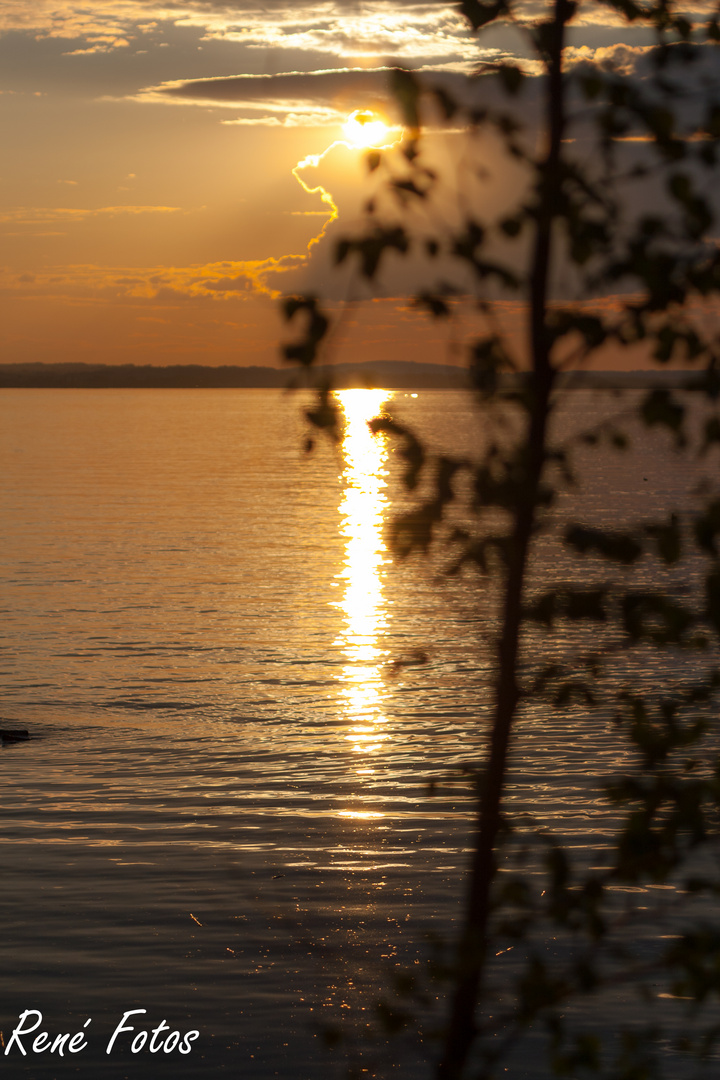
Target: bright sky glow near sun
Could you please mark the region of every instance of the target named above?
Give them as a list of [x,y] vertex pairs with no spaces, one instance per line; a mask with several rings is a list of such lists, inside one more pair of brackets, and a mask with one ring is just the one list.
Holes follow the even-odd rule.
[[387,145],[390,134],[390,130],[387,124],[376,114],[369,110],[354,110],[343,125],[343,133],[351,145],[357,148],[375,148]]
[[[277,342],[281,332],[276,299],[281,293],[331,290],[336,277],[331,254],[341,229],[358,223],[368,184],[367,148],[391,145],[402,135],[387,89],[387,69],[398,64],[455,80],[481,60],[527,59],[521,39],[509,25],[490,30],[479,47],[453,3],[329,0],[323,3],[235,0],[0,0],[0,101],[3,159],[0,169],[0,290],[3,362],[53,361],[236,364],[277,363]],[[355,357],[396,358],[400,339],[418,359],[438,360],[434,326],[408,318],[406,296],[396,281],[367,308],[353,338]],[[572,32],[569,60],[614,57],[631,66],[651,43],[646,29],[621,27],[608,9],[581,2],[581,16]],[[452,156],[459,134],[444,133],[437,152]],[[541,10],[541,0],[528,0],[528,10]]]

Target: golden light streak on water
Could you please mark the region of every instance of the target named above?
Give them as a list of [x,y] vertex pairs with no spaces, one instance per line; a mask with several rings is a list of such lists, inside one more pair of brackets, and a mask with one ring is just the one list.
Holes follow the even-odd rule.
[[357,754],[370,755],[384,741],[386,718],[383,712],[384,684],[382,671],[386,654],[382,641],[387,628],[388,612],[382,589],[384,567],[389,559],[383,536],[384,522],[387,507],[386,474],[387,443],[383,436],[373,436],[367,422],[377,415],[393,394],[384,390],[351,389],[336,392],[345,420],[344,438],[342,443],[344,491],[340,508],[341,530],[345,538],[345,561],[339,577],[343,587],[343,598],[337,605],[345,614],[345,626],[338,642],[344,649],[348,661],[342,671],[344,708],[350,725],[347,737]]

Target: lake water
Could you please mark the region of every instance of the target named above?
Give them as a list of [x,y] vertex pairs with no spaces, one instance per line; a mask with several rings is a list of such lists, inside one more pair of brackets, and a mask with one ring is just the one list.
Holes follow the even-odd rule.
[[[384,400],[443,447],[468,452],[482,437],[467,397],[452,392],[344,392],[345,439],[339,452],[325,446],[305,457],[298,399],[275,391],[10,391],[0,394],[0,494],[3,726],[28,727],[33,741],[3,746],[1,1027],[6,1042],[23,1009],[43,1012],[37,1032],[85,1033],[87,1046],[77,1054],[12,1054],[2,1059],[3,1077],[126,1077],[312,1080],[339,1075],[355,1059],[368,1076],[428,1077],[431,1050],[409,1045],[400,1054],[364,1037],[388,970],[421,962],[428,932],[450,933],[459,907],[471,804],[460,782],[428,794],[427,782],[477,758],[488,708],[487,597],[465,578],[438,585],[431,565],[393,566],[382,541],[383,525],[400,498],[389,445],[370,437],[365,422]],[[613,822],[598,800],[598,786],[624,759],[606,715],[527,721],[517,741],[510,807],[533,810],[585,857],[603,849]],[[617,520],[631,510],[658,515],[689,490],[691,477],[663,442],[651,442],[635,454],[588,465],[583,489],[564,499],[580,517]],[[189,1051],[130,1049],[133,1037],[165,1020],[170,1032],[199,1032]],[[598,415],[594,394],[571,393],[558,423],[568,429]],[[351,1039],[329,1052],[318,1030],[341,1025]],[[106,1046],[125,1011],[144,1009],[131,1018],[108,1055]],[[527,1062],[517,1077],[537,1075]]]

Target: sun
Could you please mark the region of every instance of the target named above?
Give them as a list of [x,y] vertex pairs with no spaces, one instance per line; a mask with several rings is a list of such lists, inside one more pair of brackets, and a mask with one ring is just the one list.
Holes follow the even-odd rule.
[[355,110],[348,118],[343,126],[343,132],[348,141],[353,147],[362,148],[379,147],[388,141],[390,129],[386,123],[376,114],[369,110]]

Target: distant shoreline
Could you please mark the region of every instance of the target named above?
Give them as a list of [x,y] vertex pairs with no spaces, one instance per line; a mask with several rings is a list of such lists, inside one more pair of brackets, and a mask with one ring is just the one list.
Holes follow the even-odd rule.
[[[36,388],[79,389],[195,389],[210,388],[282,389],[303,385],[297,369],[284,369],[259,366],[230,366],[174,365],[168,366],[71,363],[16,363],[0,365],[0,389]],[[392,389],[470,389],[468,370],[455,366],[403,361],[382,362],[348,363],[312,369],[316,380],[329,377],[336,388],[377,387]],[[567,389],[640,389],[654,387],[691,388],[698,383],[698,373],[671,369],[647,371],[578,371],[562,373],[558,386]],[[519,376],[503,378],[504,385],[509,388],[517,384]]]

